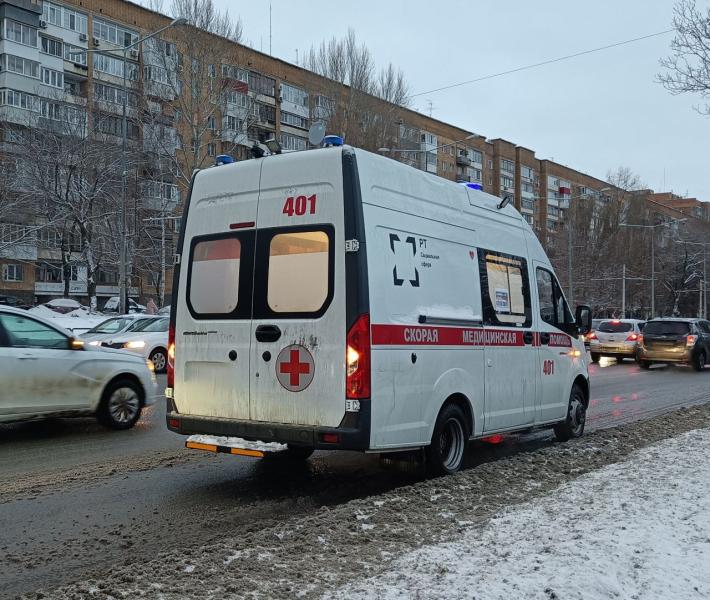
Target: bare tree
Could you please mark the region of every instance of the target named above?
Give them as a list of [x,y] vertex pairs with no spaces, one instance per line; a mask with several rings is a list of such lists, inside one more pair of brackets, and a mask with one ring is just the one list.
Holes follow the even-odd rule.
[[673,23],[675,35],[671,43],[671,52],[669,56],[661,59],[660,63],[665,70],[657,76],[658,81],[673,94],[689,93],[699,95],[704,102],[703,106],[695,107],[702,114],[710,114],[710,8],[702,10],[697,7],[695,0],[681,0],[675,5]]
[[317,93],[328,99],[320,116],[328,125],[331,130],[343,136],[349,143],[373,150],[385,144],[393,135],[393,127],[400,108],[409,106],[409,87],[403,72],[390,64],[378,72],[370,51],[364,44],[358,44],[355,33],[351,28],[343,39],[332,38],[309,50],[306,56],[305,66],[325,78]]

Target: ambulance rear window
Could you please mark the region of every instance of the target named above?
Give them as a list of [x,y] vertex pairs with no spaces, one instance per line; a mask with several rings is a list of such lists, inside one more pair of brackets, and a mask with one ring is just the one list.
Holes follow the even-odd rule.
[[325,231],[300,231],[276,234],[270,239],[267,292],[267,301],[269,309],[276,313],[314,313],[320,310],[327,299],[329,290],[329,237]]
[[235,237],[225,237],[220,239],[209,239],[197,242],[193,248],[190,276],[189,295],[189,302],[194,312],[199,315],[232,314],[237,307],[239,300],[239,287],[242,251],[241,241]]

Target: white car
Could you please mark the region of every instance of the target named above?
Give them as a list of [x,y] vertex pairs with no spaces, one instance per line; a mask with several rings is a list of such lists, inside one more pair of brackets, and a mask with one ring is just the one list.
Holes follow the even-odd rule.
[[159,317],[149,315],[139,314],[128,314],[109,318],[80,335],[81,339],[91,346],[101,346],[103,341],[108,340],[120,334],[126,333],[140,328],[148,324],[149,321],[154,320]]
[[597,363],[601,357],[613,357],[620,363],[626,358],[635,359],[639,342],[642,337],[642,333],[645,321],[634,319],[611,319],[601,321],[595,330],[587,336],[592,362]]
[[76,416],[94,414],[102,425],[115,429],[127,429],[133,426],[140,417],[142,409],[155,401],[157,384],[152,364],[142,358],[125,353],[86,346],[69,332],[47,320],[19,309],[0,307],[0,422],[6,422],[55,416]]
[[140,324],[131,331],[114,336],[110,340],[102,341],[102,347],[124,350],[139,354],[153,363],[156,372],[162,373],[166,370],[167,364],[169,317],[157,317]]
[[[110,297],[106,302],[103,307],[103,312],[118,312],[120,303],[119,297]],[[146,306],[138,303],[134,300],[129,298],[128,303],[129,313],[142,313],[146,311]]]

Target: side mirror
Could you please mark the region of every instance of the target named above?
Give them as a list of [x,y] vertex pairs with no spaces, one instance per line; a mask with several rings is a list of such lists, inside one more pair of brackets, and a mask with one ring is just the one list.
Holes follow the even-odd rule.
[[587,335],[592,329],[592,314],[591,307],[587,305],[578,305],[576,308],[575,320],[579,335]]

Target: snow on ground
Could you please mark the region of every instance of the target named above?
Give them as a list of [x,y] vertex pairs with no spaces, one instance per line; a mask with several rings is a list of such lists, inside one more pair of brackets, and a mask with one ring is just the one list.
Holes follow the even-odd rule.
[[397,598],[554,599],[698,599],[710,596],[710,429],[689,432],[639,451],[625,461],[602,468],[564,485],[553,493],[502,512],[483,529],[467,529],[465,534],[449,543],[430,545],[402,556],[382,575],[343,587],[327,598]]
[[28,310],[28,312],[37,316],[50,320],[54,323],[77,334],[82,333],[105,321],[108,317],[99,313],[90,313],[84,308],[77,309],[65,314],[59,313],[44,305],[39,305]]

